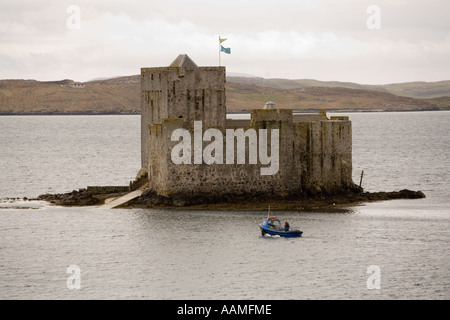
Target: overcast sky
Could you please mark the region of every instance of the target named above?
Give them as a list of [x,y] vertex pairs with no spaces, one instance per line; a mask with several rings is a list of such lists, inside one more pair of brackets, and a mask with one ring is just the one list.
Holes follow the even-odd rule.
[[22,79],[55,80],[68,78],[77,81],[86,81],[94,78],[140,74],[140,67],[168,66],[180,53],[187,53],[199,66],[213,66],[219,63],[218,37],[228,38],[222,46],[231,48],[231,55],[222,54],[222,65],[226,65],[228,73],[241,73],[267,78],[279,78],[348,81],[369,84],[381,84],[412,81],[437,81],[450,79],[450,1],[442,0],[273,0],[269,1],[231,0],[216,1],[210,0],[149,0],[145,1],[127,0],[69,0],[50,1],[46,0],[23,1],[19,0],[0,0],[0,79]]

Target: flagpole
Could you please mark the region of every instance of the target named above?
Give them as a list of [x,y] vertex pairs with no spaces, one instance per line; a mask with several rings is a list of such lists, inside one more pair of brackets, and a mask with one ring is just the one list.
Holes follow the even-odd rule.
[[219,68],[221,65],[221,47],[220,34],[219,37]]

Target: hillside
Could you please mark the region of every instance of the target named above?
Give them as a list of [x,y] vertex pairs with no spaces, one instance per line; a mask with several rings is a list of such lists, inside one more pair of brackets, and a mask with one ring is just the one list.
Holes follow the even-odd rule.
[[438,108],[430,102],[424,100],[398,96],[388,93],[368,90],[331,87],[313,87],[294,89],[288,89],[284,90],[230,82],[227,82],[227,107],[229,111],[233,111],[248,110],[256,108],[262,108],[267,101],[271,100],[275,102],[278,108],[287,108],[307,111],[321,109],[340,111],[384,111],[437,110]]
[[[321,109],[345,111],[386,111],[427,110],[450,109],[450,80],[439,83],[415,83],[386,85],[381,88],[351,83],[335,82],[324,82],[313,80],[265,79],[260,78],[228,77],[226,86],[227,94],[227,110],[236,112],[258,108],[262,108],[266,102],[271,100],[275,102],[279,108],[287,108],[307,111]],[[134,75],[102,80],[97,80],[84,83],[84,88],[71,88],[72,80],[42,82],[34,80],[0,80],[0,114],[140,114],[140,75]],[[432,99],[422,99],[397,95],[392,93],[394,89],[398,92],[413,92],[415,96],[421,96]]]
[[69,87],[73,80],[68,80],[45,82],[41,82],[33,80],[0,80],[0,114],[94,114],[117,113],[140,113],[140,76],[127,76],[118,78],[105,80],[100,80],[84,83],[84,88],[75,88]]
[[234,82],[278,89],[293,89],[315,87],[333,87],[368,90],[389,93],[396,95],[420,99],[431,99],[446,96],[450,97],[450,81],[426,82],[413,82],[399,83],[380,85],[367,85],[349,82],[329,81],[321,81],[309,79],[299,79],[295,80],[287,79],[268,79],[253,77],[228,77],[229,81]]

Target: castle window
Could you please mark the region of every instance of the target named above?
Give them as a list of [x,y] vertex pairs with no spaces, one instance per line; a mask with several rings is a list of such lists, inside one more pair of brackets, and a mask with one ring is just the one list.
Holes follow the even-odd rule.
[[151,74],[151,80],[155,79],[154,78],[154,76],[155,75]]

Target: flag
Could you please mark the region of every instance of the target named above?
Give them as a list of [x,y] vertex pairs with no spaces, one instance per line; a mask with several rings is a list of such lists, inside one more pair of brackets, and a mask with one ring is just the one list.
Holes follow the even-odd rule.
[[221,52],[223,52],[227,54],[231,54],[231,48],[226,48],[221,45]]
[[221,43],[227,40],[227,38],[223,38],[223,39],[219,37],[219,42]]

